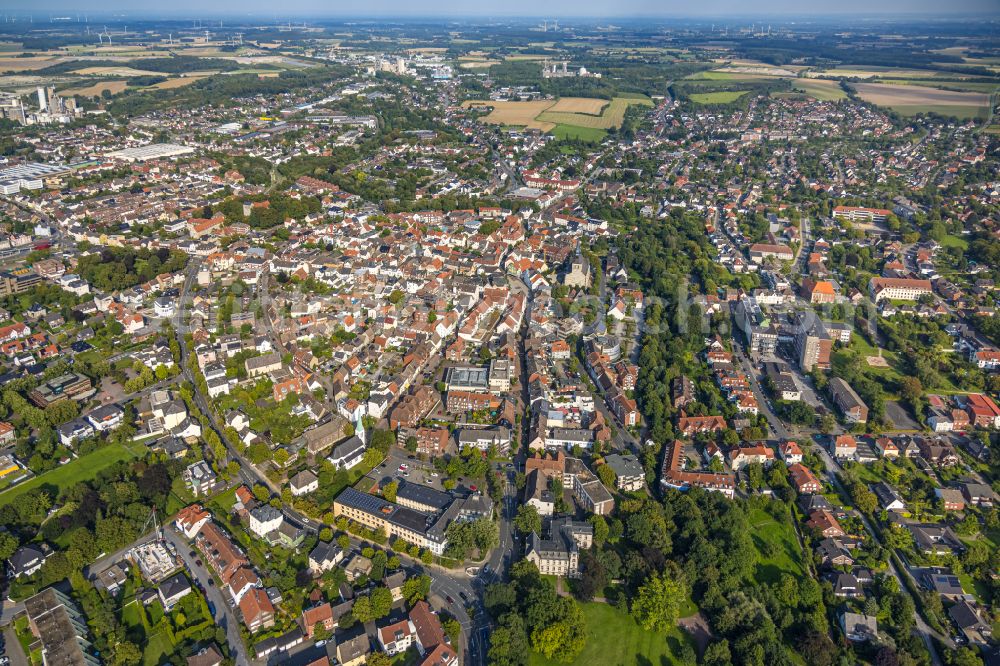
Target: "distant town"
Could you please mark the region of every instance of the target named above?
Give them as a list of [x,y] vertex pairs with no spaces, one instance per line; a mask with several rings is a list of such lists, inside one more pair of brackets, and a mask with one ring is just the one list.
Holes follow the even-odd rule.
[[840,24],[632,21],[371,22],[61,17],[11,15],[0,26],[0,557],[3,561],[0,664],[125,666],[691,664],[945,666],[1000,663],[1000,405],[1000,123],[1000,49],[993,22],[844,21]]

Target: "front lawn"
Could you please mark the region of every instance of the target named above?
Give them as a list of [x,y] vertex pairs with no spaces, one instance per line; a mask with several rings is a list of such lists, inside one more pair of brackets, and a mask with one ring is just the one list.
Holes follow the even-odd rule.
[[[583,603],[581,606],[587,622],[587,644],[580,656],[572,663],[580,665],[627,664],[654,664],[658,666],[667,666],[681,663],[682,646],[686,643],[694,650],[694,640],[677,626],[664,633],[643,630],[630,616],[610,605],[599,603]],[[557,666],[563,662],[549,660],[532,651],[528,660],[530,666]]]

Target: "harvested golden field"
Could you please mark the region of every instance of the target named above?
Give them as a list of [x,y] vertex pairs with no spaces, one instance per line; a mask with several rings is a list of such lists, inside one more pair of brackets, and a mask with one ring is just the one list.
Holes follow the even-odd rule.
[[989,95],[978,92],[962,92],[915,86],[874,83],[858,83],[853,85],[862,99],[874,104],[891,107],[908,106],[959,106],[982,107],[989,105]]
[[526,102],[500,102],[473,100],[462,102],[465,108],[480,106],[494,107],[492,111],[483,120],[488,123],[506,125],[522,126],[548,131],[559,125],[605,130],[621,125],[626,109],[631,105],[651,106],[652,102],[649,98],[637,96],[635,97],[617,97],[610,101],[601,99],[587,98],[566,98],[558,100],[542,100]]
[[594,115],[600,115],[604,107],[609,104],[609,100],[592,98],[588,98],[566,97],[567,98],[560,98],[554,105],[547,109],[548,112],[578,113]]
[[52,58],[45,57],[41,58],[0,58],[0,72],[12,72],[31,71],[45,68],[55,64],[61,60],[57,58]]
[[202,76],[187,76],[185,77],[171,78],[156,84],[151,87],[159,89],[171,89],[183,87],[191,84],[206,77]]
[[61,95],[77,96],[94,97],[101,96],[104,90],[108,90],[113,95],[118,94],[125,91],[127,87],[127,81],[116,80],[114,81],[104,81],[96,83],[86,87],[76,88],[62,91]]
[[539,115],[554,104],[554,100],[522,101],[515,102],[507,101],[487,101],[469,100],[462,103],[465,108],[476,107],[492,107],[492,111],[483,118],[484,122],[492,124],[520,126],[540,129],[546,132],[554,126],[554,122],[542,122],[535,120]]
[[628,98],[616,97],[610,103],[606,103],[603,113],[599,115],[592,115],[584,113],[570,113],[547,110],[538,115],[538,120],[556,124],[604,130],[620,126],[623,120],[626,109],[632,104],[647,106],[652,106],[652,101],[645,97]]

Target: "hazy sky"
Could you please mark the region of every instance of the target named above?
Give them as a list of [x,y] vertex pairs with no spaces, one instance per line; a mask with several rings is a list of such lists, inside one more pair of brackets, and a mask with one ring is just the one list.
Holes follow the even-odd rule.
[[0,11],[31,12],[42,16],[51,11],[102,13],[110,11],[127,13],[134,16],[145,14],[163,15],[180,13],[206,15],[232,14],[340,16],[473,16],[541,16],[566,19],[574,17],[649,15],[672,17],[703,15],[745,17],[759,15],[874,14],[904,16],[908,14],[924,13],[941,15],[967,13],[1000,15],[1000,0],[897,0],[698,0],[572,0],[396,0],[221,0],[91,0],[0,0]]

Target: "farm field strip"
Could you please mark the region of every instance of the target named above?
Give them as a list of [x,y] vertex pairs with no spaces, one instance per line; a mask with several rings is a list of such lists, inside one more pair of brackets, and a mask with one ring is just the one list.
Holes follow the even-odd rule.
[[550,110],[545,111],[538,116],[538,120],[558,124],[597,129],[608,129],[620,126],[623,120],[626,109],[633,104],[648,106],[652,105],[651,101],[645,98],[626,98],[616,97],[608,104],[601,115],[590,115],[582,113],[566,113]]
[[839,82],[835,81],[820,79],[797,79],[793,85],[793,89],[802,91],[820,101],[838,101],[846,98],[847,94],[840,86]]
[[861,98],[870,103],[891,108],[905,114],[913,114],[932,111],[940,113],[946,113],[968,117],[981,114],[989,107],[990,95],[978,92],[958,92],[920,86],[908,86],[878,83],[854,83],[853,86]]
[[748,89],[741,91],[725,91],[690,94],[691,101],[701,104],[723,104],[732,102],[749,93]]

